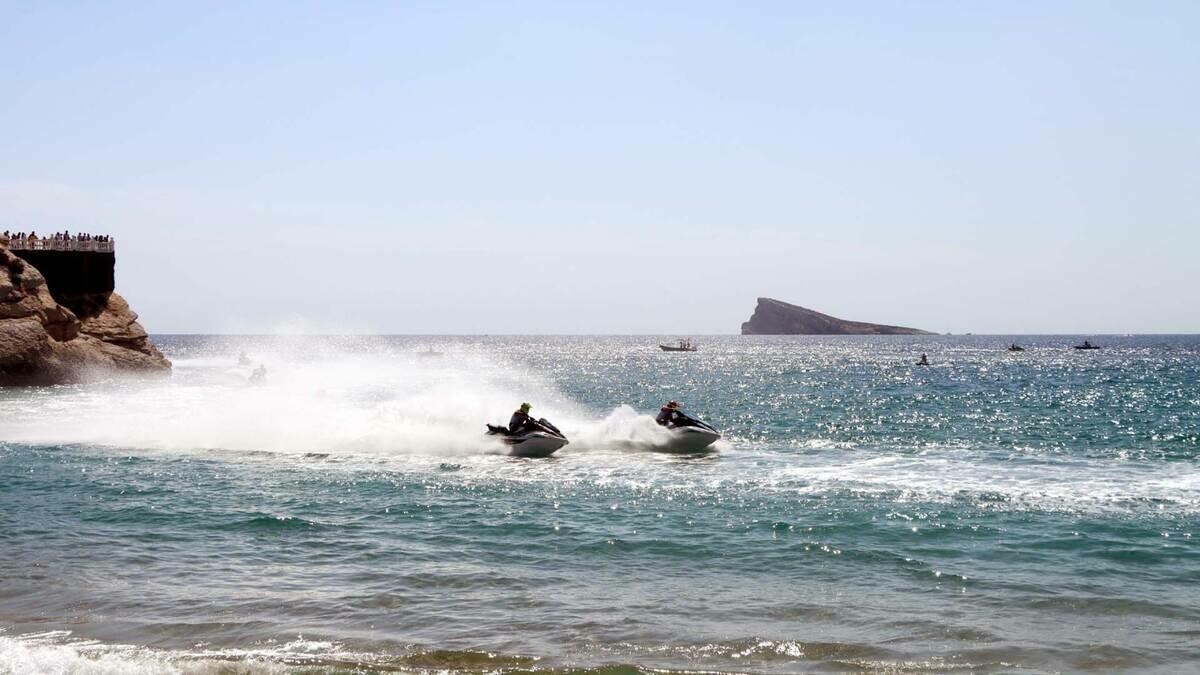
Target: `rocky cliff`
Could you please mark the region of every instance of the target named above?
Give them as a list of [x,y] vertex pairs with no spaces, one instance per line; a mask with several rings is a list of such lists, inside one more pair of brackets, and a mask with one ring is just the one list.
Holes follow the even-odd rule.
[[741,331],[743,335],[929,335],[933,333],[917,329],[844,320],[809,309],[768,298],[759,298],[757,306],[750,320],[742,324]]
[[55,302],[69,309],[81,318],[102,312],[115,286],[115,256],[113,252],[55,251],[41,251],[22,250],[13,252],[26,262],[32,264],[43,276]]
[[[126,302],[111,289],[112,269],[104,270],[105,260],[88,259],[87,265],[96,265],[98,270],[80,266],[73,272],[65,258],[54,263],[59,266],[50,281],[31,263],[8,249],[0,238],[0,386],[77,383],[116,372],[163,373],[170,371],[170,364],[154,346]],[[59,252],[42,255],[65,255]],[[95,284],[87,279],[100,279]]]

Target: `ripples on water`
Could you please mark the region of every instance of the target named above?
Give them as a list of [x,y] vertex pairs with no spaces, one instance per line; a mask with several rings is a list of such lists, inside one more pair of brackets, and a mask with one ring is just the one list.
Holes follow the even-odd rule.
[[[609,668],[784,672],[803,670],[1188,670],[1200,663],[1200,558],[1193,536],[1200,508],[1200,338],[1108,338],[1102,352],[1074,353],[1069,338],[1023,338],[1029,352],[1007,354],[1008,338],[711,338],[698,354],[663,354],[643,338],[308,338],[257,340],[172,337],[161,340],[177,371],[171,381],[0,391],[0,672],[349,672],[365,670],[545,670]],[[573,443],[548,461],[511,460],[479,437],[484,421],[502,420],[523,399],[564,429]],[[648,415],[672,397],[727,432],[716,453],[680,457],[646,450],[659,433]],[[243,349],[268,366],[268,384],[252,388],[234,357]],[[416,357],[427,344],[436,344],[444,358]],[[919,352],[930,353],[932,367],[911,366]]]

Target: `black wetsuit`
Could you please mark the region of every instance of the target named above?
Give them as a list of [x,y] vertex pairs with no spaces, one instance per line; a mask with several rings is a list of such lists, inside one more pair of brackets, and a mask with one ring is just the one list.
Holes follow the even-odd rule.
[[518,409],[513,413],[508,426],[510,434],[517,434],[526,431],[536,430],[538,427],[532,417]]
[[663,407],[655,420],[659,425],[669,427],[682,426],[687,418],[677,409],[672,409]]

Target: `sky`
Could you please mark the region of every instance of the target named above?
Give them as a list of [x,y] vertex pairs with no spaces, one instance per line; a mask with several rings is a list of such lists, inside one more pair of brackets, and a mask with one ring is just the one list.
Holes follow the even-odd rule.
[[0,229],[108,233],[117,241],[117,285],[152,333],[668,334],[736,333],[763,295],[846,318],[957,333],[1200,333],[1200,3],[1194,2],[442,2],[0,2]]

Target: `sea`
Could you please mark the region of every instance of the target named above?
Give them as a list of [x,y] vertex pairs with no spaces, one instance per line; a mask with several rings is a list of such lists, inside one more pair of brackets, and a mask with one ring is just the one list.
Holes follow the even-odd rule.
[[[392,673],[1200,672],[1200,336],[701,336],[695,353],[665,353],[657,347],[678,337],[171,336],[154,338],[175,366],[171,377],[0,391],[0,673]],[[482,433],[526,401],[565,432],[571,443],[547,459],[516,459]],[[721,430],[724,438],[702,454],[671,453],[652,417],[668,399]],[[1085,337],[1102,349],[1073,350]]]

